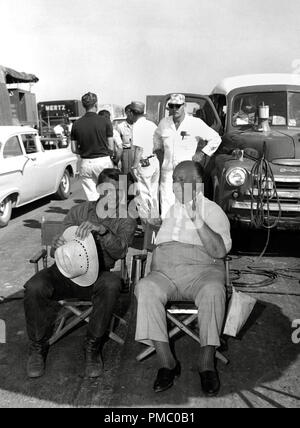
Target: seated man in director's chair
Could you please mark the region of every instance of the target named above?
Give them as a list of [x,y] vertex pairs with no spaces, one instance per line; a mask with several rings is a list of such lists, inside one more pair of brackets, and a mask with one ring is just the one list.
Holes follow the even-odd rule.
[[27,330],[30,341],[30,349],[26,372],[31,379],[42,376],[45,370],[45,363],[53,327],[57,314],[55,301],[76,298],[84,300],[91,300],[92,306],[89,318],[85,348],[86,365],[85,370],[85,375],[91,378],[100,376],[102,369],[100,353],[121,287],[121,278],[116,274],[110,271],[114,266],[116,261],[125,257],[129,246],[133,238],[137,222],[131,218],[119,218],[119,212],[120,172],[115,169],[106,169],[99,175],[97,189],[101,197],[95,202],[86,202],[72,208],[64,219],[64,233],[56,238],[53,243],[53,247],[56,263],[50,267],[36,273],[25,285],[25,296],[24,301]]
[[215,356],[216,350],[220,345],[220,336],[224,318],[226,294],[225,289],[225,271],[224,258],[231,248],[230,226],[226,215],[218,205],[204,197],[202,190],[203,171],[201,166],[189,161],[184,161],[176,167],[173,174],[173,189],[177,200],[163,221],[156,238],[156,246],[153,253],[151,269],[149,275],[139,281],[135,290],[138,303],[137,311],[136,340],[155,347],[160,366],[154,385],[155,392],[161,392],[171,387],[175,377],[180,375],[181,368],[179,362],[175,359],[169,344],[165,305],[172,300],[193,300],[198,310],[198,317],[200,344],[198,366],[203,392],[208,395],[213,395],[218,392],[220,384],[215,365]]

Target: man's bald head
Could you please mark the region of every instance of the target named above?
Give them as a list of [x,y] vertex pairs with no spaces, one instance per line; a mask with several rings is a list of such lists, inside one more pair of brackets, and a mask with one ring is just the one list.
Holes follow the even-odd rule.
[[202,182],[203,180],[203,176],[204,172],[202,166],[192,161],[184,161],[177,165],[174,170],[173,175],[173,181],[181,181],[185,183]]
[[199,192],[203,191],[203,169],[200,164],[198,164],[192,161],[184,161],[177,165],[173,173],[173,191],[177,200],[182,203],[186,203],[192,200]]

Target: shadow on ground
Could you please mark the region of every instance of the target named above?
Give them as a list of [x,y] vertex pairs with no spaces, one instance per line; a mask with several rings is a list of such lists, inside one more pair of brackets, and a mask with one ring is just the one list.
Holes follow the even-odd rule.
[[[41,379],[29,380],[26,376],[26,366],[28,346],[23,307],[23,292],[19,292],[17,295],[11,296],[11,300],[4,304],[0,304],[0,319],[5,320],[7,331],[7,344],[0,344],[0,407],[55,407],[59,406],[66,407],[70,406],[89,407],[93,406],[106,407],[111,399],[114,380],[117,376],[117,372],[120,362],[121,346],[110,340],[104,345],[104,359],[105,363],[102,377],[93,381],[83,377],[84,363],[83,345],[87,326],[84,324],[52,346],[49,352],[47,360],[46,373]],[[128,310],[129,294],[121,295],[116,313],[121,316]],[[120,325],[116,327],[116,333],[125,340],[128,328]],[[16,298],[22,300],[12,300]]]
[[[300,348],[291,342],[291,322],[276,304],[265,302],[259,302],[252,316],[243,332],[241,340],[230,338],[228,342],[228,352],[224,353],[230,359],[230,364],[226,366],[219,362],[218,366],[222,387],[217,398],[207,398],[203,395],[197,370],[197,361],[198,347],[196,343],[185,336],[177,339],[175,343],[176,355],[182,365],[182,374],[172,389],[156,395],[152,389],[158,368],[155,355],[141,362],[137,362],[135,358],[146,347],[134,341],[134,321],[133,321],[127,342],[123,351],[119,373],[114,390],[111,406],[176,407],[260,407],[268,406],[275,407],[287,407],[300,406],[299,372],[295,366],[299,358]],[[273,388],[274,383],[281,386],[277,388]],[[283,375],[289,379],[283,379]]]

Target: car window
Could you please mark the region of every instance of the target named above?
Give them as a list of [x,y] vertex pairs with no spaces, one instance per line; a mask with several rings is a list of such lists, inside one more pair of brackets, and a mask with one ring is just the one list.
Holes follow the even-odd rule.
[[10,138],[6,143],[3,150],[3,158],[8,158],[15,157],[23,155],[22,149],[18,138],[17,136],[14,136]]
[[284,92],[258,92],[256,93],[252,93],[238,94],[234,99],[232,115],[231,119],[234,126],[255,126],[259,124],[260,110],[264,109],[264,114],[268,114],[270,125],[275,126],[287,125],[287,94]]
[[35,134],[22,134],[22,139],[26,153],[29,154],[35,153],[38,151],[35,138]]
[[288,125],[292,127],[300,127],[300,93],[289,93],[288,96],[288,112],[289,118]]

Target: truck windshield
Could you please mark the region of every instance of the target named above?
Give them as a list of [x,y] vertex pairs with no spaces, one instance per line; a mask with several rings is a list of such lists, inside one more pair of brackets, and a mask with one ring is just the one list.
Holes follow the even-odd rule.
[[247,93],[236,95],[233,102],[232,119],[232,124],[236,127],[250,127],[259,125],[259,118],[264,118],[269,117],[269,124],[272,126],[287,126],[287,92],[258,92],[256,93]]
[[300,93],[292,92],[291,91],[288,95],[288,109],[289,119],[288,123],[290,127],[300,127]]

